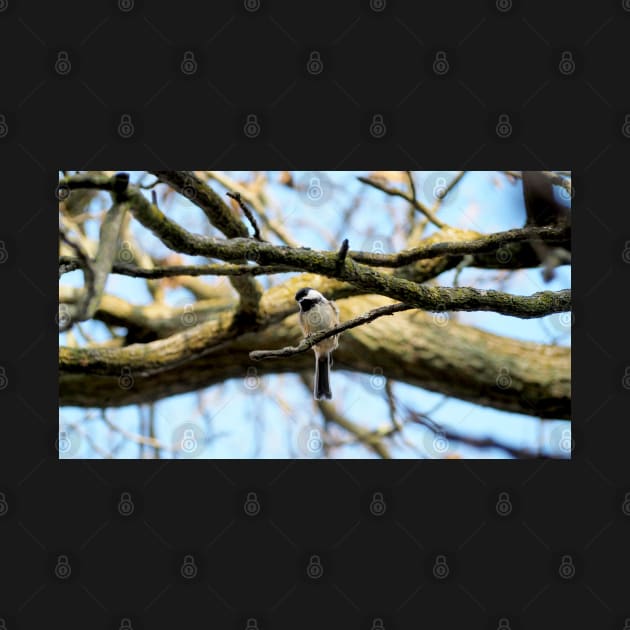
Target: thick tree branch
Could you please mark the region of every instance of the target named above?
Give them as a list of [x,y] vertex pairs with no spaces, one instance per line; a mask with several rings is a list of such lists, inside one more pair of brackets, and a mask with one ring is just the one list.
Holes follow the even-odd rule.
[[[141,268],[135,265],[124,263],[115,263],[112,268],[112,273],[133,277],[153,279],[182,276],[203,276],[207,275],[222,276],[229,276],[250,275],[254,276],[301,271],[297,267],[274,265],[263,266],[255,265],[210,264],[204,265],[176,265],[164,267]],[[60,274],[66,273],[83,267],[86,263],[78,258],[61,256],[59,260]]]
[[261,264],[279,264],[299,267],[303,270],[346,281],[367,292],[377,293],[425,310],[456,311],[492,311],[501,314],[524,318],[539,317],[571,309],[571,294],[569,290],[554,293],[547,291],[528,296],[515,296],[496,291],[479,290],[471,288],[444,288],[423,286],[411,281],[380,272],[369,266],[356,263],[349,256],[341,268],[338,264],[337,252],[319,251],[303,248],[290,248],[243,238],[217,239],[192,234],[166,217],[161,211],[138,192],[129,187],[128,194],[132,211],[137,219],[173,250],[193,255],[203,255],[230,261],[253,260]]
[[383,267],[398,267],[410,264],[417,261],[445,256],[461,256],[471,254],[482,254],[494,252],[505,246],[518,243],[537,241],[553,244],[563,244],[570,240],[571,232],[571,226],[560,227],[533,227],[519,228],[487,235],[479,235],[476,239],[459,242],[455,241],[443,241],[402,251],[394,254],[385,254],[350,251],[349,256],[358,262]]
[[[419,310],[399,313],[396,318],[381,317],[368,326],[360,326],[346,332],[335,354],[335,371],[348,370],[371,374],[378,366],[385,377],[497,409],[544,418],[571,418],[570,349],[521,341],[488,333],[450,321],[446,327],[437,324],[432,316]],[[256,330],[235,335],[230,329],[231,317],[229,313],[163,340],[115,349],[79,348],[60,348],[60,405],[119,406],[162,399],[175,394],[193,391],[234,378],[243,379],[253,364],[248,354],[254,349],[289,346],[302,335],[295,313],[294,284],[269,291],[263,303],[272,323]],[[313,370],[313,359],[309,352],[256,364],[259,375]],[[349,321],[371,309],[386,305],[387,299],[373,295],[337,301],[342,320]],[[130,388],[122,387],[120,379],[123,369],[134,378]],[[288,313],[294,313],[290,318],[280,320]],[[163,369],[168,366],[178,365],[177,369]]]
[[[185,196],[202,209],[213,226],[225,234],[228,238],[247,237],[248,233],[247,228],[243,222],[238,219],[217,193],[191,171],[149,171],[157,177]],[[247,320],[255,317],[262,292],[262,288],[253,277],[243,276],[234,276],[229,280],[241,297],[240,314]],[[245,262],[244,258],[234,262]]]

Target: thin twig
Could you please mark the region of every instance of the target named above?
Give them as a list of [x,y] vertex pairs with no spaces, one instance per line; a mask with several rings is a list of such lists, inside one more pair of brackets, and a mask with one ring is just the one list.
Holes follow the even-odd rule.
[[424,414],[419,413],[407,408],[409,415],[408,420],[426,427],[434,433],[438,434],[447,440],[465,444],[474,448],[484,449],[493,448],[497,448],[518,459],[558,459],[554,457],[550,457],[528,449],[514,447],[489,437],[479,438],[472,436],[468,436],[457,433],[443,427]]
[[249,355],[252,360],[261,360],[269,358],[278,358],[290,356],[304,352],[316,344],[327,338],[341,333],[347,330],[370,322],[380,317],[387,315],[391,315],[397,312],[413,309],[414,307],[410,305],[402,303],[398,303],[374,309],[355,318],[332,328],[326,331],[319,332],[304,338],[298,346],[289,346],[276,350],[258,350],[250,352]]
[[244,202],[241,197],[240,193],[227,192],[226,195],[236,201],[249,221],[253,228],[254,232],[254,238],[259,241],[263,240],[261,237],[260,231],[254,215]]
[[386,186],[380,183],[365,177],[358,177],[358,180],[383,192],[391,196],[397,196],[405,200],[412,205],[417,210],[423,214],[437,227],[441,229],[447,227],[446,224],[436,217],[432,211],[423,204],[415,197],[411,197],[403,192]]
[[[342,428],[354,436],[356,440],[372,450],[383,459],[391,459],[391,455],[388,448],[385,443],[383,437],[376,435],[368,429],[354,422],[340,412],[334,403],[329,401],[319,400],[316,403],[326,423],[333,423]],[[313,390],[313,379],[310,373],[301,373],[300,376],[310,395]],[[324,443],[328,446],[328,440]]]

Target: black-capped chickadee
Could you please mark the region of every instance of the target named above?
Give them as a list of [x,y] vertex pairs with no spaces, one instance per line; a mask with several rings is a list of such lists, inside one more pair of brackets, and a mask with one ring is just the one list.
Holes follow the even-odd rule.
[[[306,287],[299,290],[294,296],[300,307],[299,319],[302,330],[306,336],[332,328],[339,324],[339,312],[337,307],[332,301],[328,300],[319,292],[311,288]],[[332,353],[338,346],[338,335],[325,339],[312,347],[315,354],[316,365],[315,370],[314,396],[316,400],[332,398],[329,375],[332,359]]]

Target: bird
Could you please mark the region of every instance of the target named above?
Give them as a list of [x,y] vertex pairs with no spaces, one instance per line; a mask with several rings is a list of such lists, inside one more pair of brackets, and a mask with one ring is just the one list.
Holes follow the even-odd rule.
[[[299,322],[305,336],[330,329],[339,324],[339,310],[333,301],[327,299],[319,292],[309,287],[304,287],[295,293],[295,298],[299,306]],[[332,353],[338,346],[338,334],[323,340],[312,347],[315,357],[314,400],[332,399],[332,394],[330,386],[330,369],[332,365]]]

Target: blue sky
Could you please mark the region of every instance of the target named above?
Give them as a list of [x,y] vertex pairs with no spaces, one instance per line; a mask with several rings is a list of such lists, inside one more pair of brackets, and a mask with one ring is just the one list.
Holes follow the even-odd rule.
[[[259,378],[253,373],[201,392],[173,397],[155,404],[156,436],[163,444],[194,444],[189,454],[161,452],[161,457],[230,458],[252,458],[323,457],[320,449],[307,447],[321,435],[321,421],[311,397],[297,377],[288,374]],[[391,235],[391,218],[382,210],[391,198],[360,183],[356,178],[369,172],[293,172],[295,182],[322,187],[323,197],[314,205],[305,194],[278,184],[278,173],[270,172],[268,191],[273,203],[271,212],[303,247],[327,248],[347,236],[353,249],[396,251],[404,243]],[[406,405],[420,412],[432,411],[431,418],[453,432],[481,438],[489,437],[518,448],[528,448],[568,456],[564,446],[570,437],[570,422],[541,420],[489,409],[398,383],[393,393]],[[525,215],[520,181],[514,183],[498,172],[469,172],[444,202],[438,216],[455,227],[491,232],[523,226]],[[65,407],[60,409],[62,457],[101,457],[98,451],[116,449],[116,457],[138,458],[139,445],[108,429],[98,411]],[[335,402],[346,416],[366,427],[376,428],[389,422],[379,373],[359,375],[333,371]],[[570,346],[570,328],[566,314],[526,321],[489,313],[456,313],[455,320],[498,334],[525,340]],[[473,448],[457,442],[441,443],[431,431],[419,425],[408,425],[404,434],[410,446],[398,441],[390,446],[394,458],[440,457],[451,453],[464,458],[505,458],[503,450]],[[555,280],[543,282],[540,269],[520,270],[505,280],[504,291],[526,295],[542,290],[557,290],[571,287],[570,266],[558,268]],[[212,233],[202,212],[182,196],[172,195],[162,209],[192,232]],[[152,300],[142,280],[111,274],[105,291],[139,305]],[[452,179],[454,172],[415,172],[414,179],[419,198],[431,207],[435,188]],[[139,433],[141,425],[137,406],[108,410],[108,418],[125,432]],[[466,268],[459,275],[459,285],[497,289],[497,272]],[[151,254],[162,257],[170,252],[157,238],[136,223],[132,226],[135,238]],[[331,455],[338,458],[376,457],[360,445],[350,443],[334,448]],[[340,234],[343,212],[358,191],[363,191],[363,201],[351,215],[350,227]],[[87,322],[81,327],[97,341],[109,337],[105,327],[97,322]],[[167,303],[182,306],[194,300],[186,290],[167,292]],[[82,274],[78,271],[62,276],[62,284],[82,286]],[[258,277],[265,287],[280,283],[293,274]],[[397,217],[407,217],[408,206],[404,200],[393,201]],[[94,210],[108,207],[108,197],[102,193],[90,208]],[[155,178],[132,171],[131,181],[149,183]],[[452,286],[454,271],[439,276],[439,285]],[[349,435],[334,427],[332,439],[346,441]],[[228,172],[236,180],[250,178],[250,172]],[[97,238],[97,225],[90,221],[89,237]],[[202,258],[184,257],[187,263],[204,262]],[[213,181],[211,185],[223,196],[226,191]],[[60,345],[65,345],[66,334],[61,334]],[[210,282],[228,282],[211,276]],[[161,197],[164,186],[156,187]],[[436,228],[428,227],[425,236]]]

